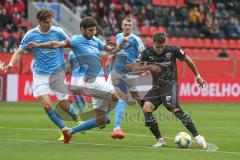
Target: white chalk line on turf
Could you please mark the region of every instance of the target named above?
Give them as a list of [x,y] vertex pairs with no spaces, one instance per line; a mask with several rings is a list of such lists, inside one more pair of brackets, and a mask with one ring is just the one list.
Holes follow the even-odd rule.
[[[189,151],[204,152],[208,152],[208,153],[210,152],[206,150],[194,149],[186,149],[172,148],[168,148],[164,147],[160,148],[156,148],[149,146],[130,145],[124,145],[110,144],[94,143],[84,143],[76,142],[72,142],[69,144],[84,145],[97,146],[114,147],[132,148],[136,148],[149,149],[170,150],[185,151]],[[55,141],[45,140],[35,140],[19,139],[0,139],[2,141],[12,141],[25,142],[30,143],[28,142],[43,143],[59,143]],[[214,151],[216,152],[211,152],[214,153],[231,154],[240,155],[240,153],[239,152],[235,152],[219,151]]]
[[[5,127],[0,127],[0,129],[6,129],[21,130],[30,130],[35,131],[33,130],[38,131],[60,131],[57,129],[52,129],[36,128],[21,128]],[[208,149],[203,151],[207,151],[216,152],[218,150],[218,146],[217,146],[214,144],[208,143]],[[127,136],[142,137],[152,138],[154,136],[147,135],[137,134],[129,133],[124,134]],[[87,131],[87,133],[96,134],[106,134],[110,135],[112,133],[108,132],[92,131]],[[163,137],[165,138],[173,140],[173,138],[169,137]],[[195,143],[195,141],[191,141],[194,143]]]

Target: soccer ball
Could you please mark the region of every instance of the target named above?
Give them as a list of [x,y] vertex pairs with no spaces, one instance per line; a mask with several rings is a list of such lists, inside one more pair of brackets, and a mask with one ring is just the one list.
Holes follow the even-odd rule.
[[191,137],[188,133],[184,132],[181,132],[177,134],[174,139],[174,142],[178,147],[183,148],[188,148],[189,145],[190,147],[191,141]]

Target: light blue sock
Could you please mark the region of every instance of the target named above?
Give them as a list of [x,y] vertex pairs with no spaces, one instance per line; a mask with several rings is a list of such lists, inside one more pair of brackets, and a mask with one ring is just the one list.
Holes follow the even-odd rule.
[[115,109],[115,116],[114,127],[117,128],[121,128],[121,125],[123,117],[125,112],[126,104],[127,104],[123,99],[119,99],[117,105]]
[[69,132],[71,134],[75,134],[73,133],[84,131],[89,130],[93,128],[98,127],[98,124],[95,118],[90,119],[83,122],[85,123],[82,123],[70,129]]
[[[73,134],[77,132],[79,132],[89,130],[91,129],[99,126],[95,118],[94,118],[87,120],[77,126],[73,127],[74,128],[69,129],[69,134]],[[106,116],[106,121],[109,121],[109,117],[108,119],[109,116]]]
[[49,109],[51,110],[46,111],[48,115],[48,116],[54,124],[58,126],[60,129],[65,128],[65,124],[63,122],[57,114],[54,108]]
[[83,111],[81,105],[81,103],[78,96],[76,94],[74,97],[74,100],[78,108],[79,112],[82,112]]
[[78,118],[78,114],[76,110],[75,109],[73,104],[70,104],[69,108],[69,112],[70,112],[72,116],[74,121],[77,121]]

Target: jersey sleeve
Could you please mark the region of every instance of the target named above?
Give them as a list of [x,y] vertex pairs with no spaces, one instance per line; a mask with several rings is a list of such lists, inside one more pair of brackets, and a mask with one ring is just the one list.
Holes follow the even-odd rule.
[[105,50],[105,46],[107,46],[99,39],[97,39],[98,47],[98,48],[100,51],[104,51]]
[[123,36],[122,36],[119,34],[117,34],[116,37],[116,45],[119,46],[122,42],[123,44],[124,39]]
[[78,43],[77,38],[77,36],[73,36],[71,39],[67,40],[66,41],[67,46],[66,44],[67,48],[76,48]]
[[184,60],[185,56],[185,54],[183,50],[177,47],[175,48],[175,52],[176,58],[177,58],[182,61]]
[[28,31],[23,38],[19,46],[19,48],[27,49],[26,48],[27,43],[32,41],[32,32],[30,31]]
[[64,31],[62,28],[59,28],[58,34],[59,32],[60,41],[63,41],[69,39],[69,37]]
[[137,46],[138,52],[142,52],[144,49],[145,48],[143,43],[141,39],[139,37],[135,40],[137,40]]

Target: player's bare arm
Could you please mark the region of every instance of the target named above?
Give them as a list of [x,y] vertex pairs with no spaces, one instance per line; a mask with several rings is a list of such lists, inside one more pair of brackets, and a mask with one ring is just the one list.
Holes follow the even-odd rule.
[[58,41],[49,41],[51,42],[42,43],[30,42],[26,45],[29,47],[37,47],[52,48],[59,48],[66,47],[67,46],[66,41],[56,42]]
[[184,59],[184,60],[189,67],[193,72],[196,78],[197,82],[199,85],[199,86],[204,87],[204,85],[208,85],[207,84],[204,80],[199,73],[195,64],[190,57],[186,55]]
[[129,66],[127,67],[132,67],[132,71],[135,73],[150,71],[154,73],[160,73],[161,69],[159,65],[149,64],[142,64],[138,62],[133,65],[135,66]]
[[5,72],[6,73],[13,68],[14,64],[15,64],[21,60],[23,52],[24,52],[24,49],[22,48],[18,48],[16,52],[12,55],[11,59],[8,65],[4,66],[3,69]]

